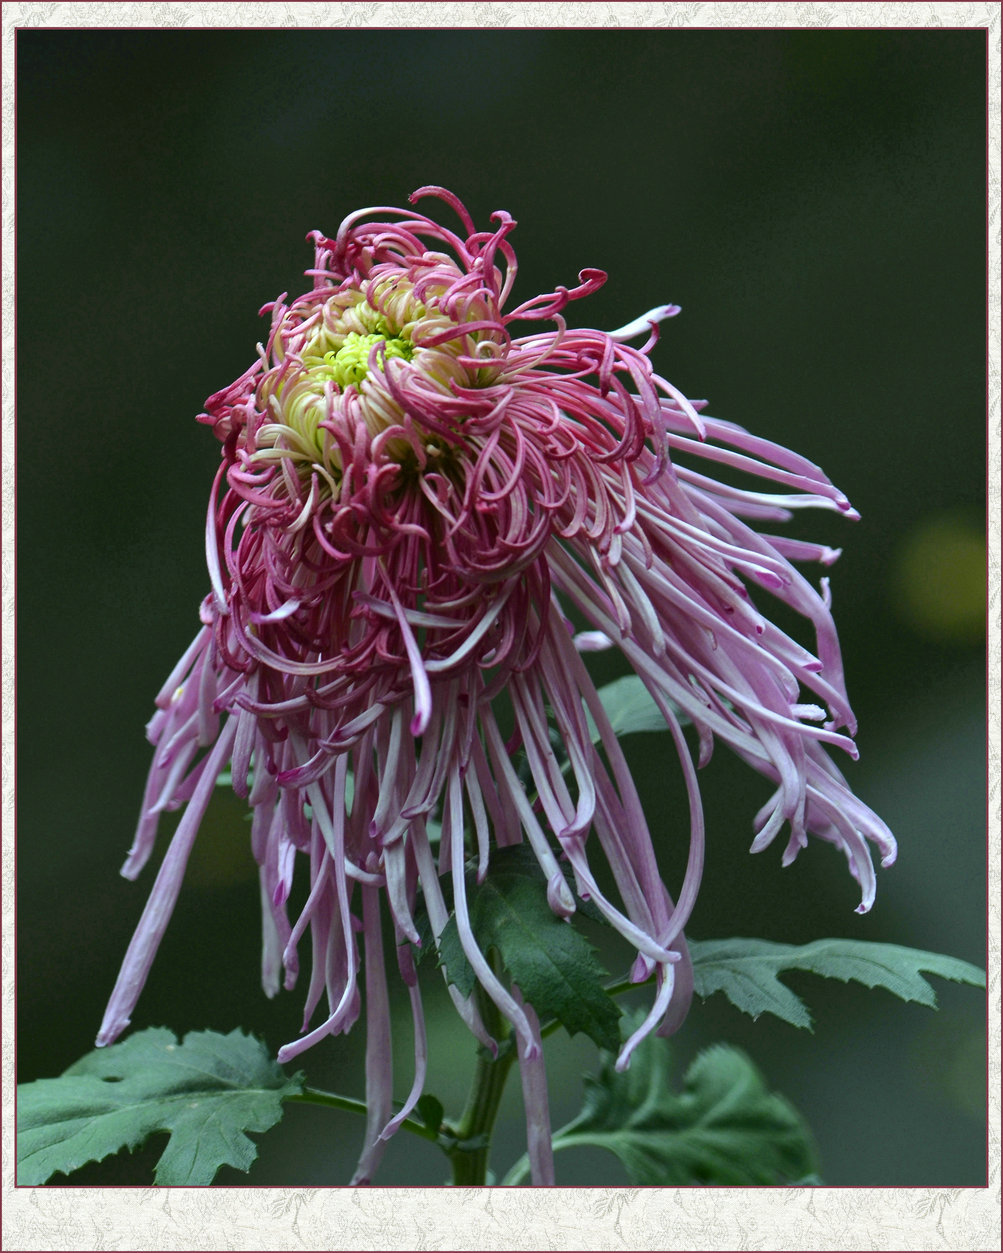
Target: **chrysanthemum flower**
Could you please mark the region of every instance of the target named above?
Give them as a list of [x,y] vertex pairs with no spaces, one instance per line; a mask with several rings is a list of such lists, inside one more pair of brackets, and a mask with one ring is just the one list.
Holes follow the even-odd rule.
[[[645,1033],[674,1030],[686,1013],[693,985],[683,934],[698,894],[704,838],[696,770],[680,723],[695,727],[701,765],[720,738],[771,781],[773,793],[756,818],[755,852],[786,830],[785,865],[814,834],[843,850],[862,889],[861,911],[874,900],[870,839],[888,865],[896,848],[887,827],[854,796],[826,752],[830,745],[854,755],[853,726],[825,579],[817,591],[790,561],[833,562],[836,550],[752,530],[808,505],[853,514],[848,502],[813,463],[731,424],[711,419],[652,369],[648,354],[673,306],[661,306],[614,333],[568,328],[563,311],[606,281],[601,271],[506,310],[517,268],[508,213],[493,214],[494,230],[479,231],[453,194],[426,187],[459,215],[459,234],[412,210],[372,209],[349,216],[333,239],[317,233],[311,291],[271,305],[271,332],[254,365],[209,401],[204,416],[223,446],[205,531],[211,590],[201,609],[203,626],[161,690],[148,736],[156,747],[139,827],[123,873],[134,878],[150,856],[160,812],[187,804],[111,998],[98,1043],[108,1044],[126,1027],[179,891],[186,861],[218,775],[229,766],[234,790],[253,806],[252,850],[259,865],[264,919],[263,982],[267,993],[296,984],[303,938],[313,949],[302,1036],[279,1053],[282,1061],[353,1025],[366,1002],[368,1133],[356,1180],[369,1179],[385,1142],[421,1094],[427,1050],[413,957],[418,898],[437,938],[452,912],[467,962],[518,1038],[536,1180],[552,1179],[539,1023],[518,988],[505,986],[479,947],[469,921],[464,871],[469,858],[483,877],[495,849],[528,841],[545,876],[552,911],[566,918],[587,898],[635,949],[635,980],[656,976],[650,1013],[620,1054],[621,1067]],[[690,796],[689,857],[684,880],[670,896],[628,767],[579,651],[608,642],[618,646],[665,715]],[[397,939],[396,960],[414,1008],[416,1079],[405,1105],[391,1118],[389,1015],[381,921],[388,913]],[[814,651],[796,642],[761,613],[747,585],[770,594],[810,623]],[[296,864],[308,866],[309,896],[295,918],[286,911]],[[472,1033],[492,1048],[475,1003],[449,989]],[[715,467],[760,477],[766,491],[715,479]],[[594,867],[607,863],[617,896],[602,891]],[[516,747],[524,753],[532,794],[511,761]],[[514,326],[543,321],[548,328],[516,338]]]

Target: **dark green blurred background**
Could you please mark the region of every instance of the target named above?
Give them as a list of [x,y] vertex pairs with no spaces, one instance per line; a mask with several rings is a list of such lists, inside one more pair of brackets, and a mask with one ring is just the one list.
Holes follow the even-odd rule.
[[[831,576],[863,758],[848,777],[900,838],[900,865],[880,876],[877,908],[863,919],[843,858],[818,841],[783,873],[777,847],[750,858],[751,821],[767,786],[720,751],[702,777],[710,831],[707,876],[690,931],[698,939],[745,933],[798,943],[834,934],[936,949],[983,964],[985,911],[984,742],[985,34],[981,31],[678,31],[20,31],[18,100],[19,1069],[22,1081],[58,1073],[89,1048],[154,871],[132,885],[117,877],[134,825],[150,751],[142,735],[155,692],[193,633],[205,588],[202,518],[219,448],[193,415],[252,361],[262,302],[307,288],[308,229],[334,231],[345,213],[368,204],[399,204],[423,182],[455,189],[481,224],[498,207],[518,219],[519,301],[600,266],[611,280],[574,318],[607,330],[668,299],[684,306],[655,349],[655,367],[712,411],[817,459],[864,515],[857,525],[820,513],[800,528],[846,550]],[[940,984],[940,1013],[805,976],[791,981],[817,1011],[814,1037],[768,1019],[752,1024],[717,997],[695,1009],[676,1047],[680,1065],[712,1038],[738,1042],[813,1124],[828,1184],[956,1186],[985,1183],[983,1002],[977,991]],[[254,1029],[275,1048],[298,1031],[301,991],[266,1002],[258,985],[258,894],[242,807],[221,796],[200,838],[184,892],[133,1024]],[[353,1117],[296,1107],[263,1142],[250,1183],[345,1184],[363,1129]],[[630,746],[671,884],[682,873],[686,819],[661,738],[640,737]],[[431,1090],[456,1110],[474,1050],[434,982],[430,987]],[[306,1055],[312,1082],[361,1096],[361,1031]],[[591,1050],[579,1038],[553,1053],[554,1125],[575,1113]],[[446,1172],[434,1150],[396,1138],[379,1181],[436,1184]],[[559,1183],[624,1181],[614,1158],[558,1158]],[[77,1182],[146,1182],[155,1150],[80,1172]],[[502,1172],[523,1148],[515,1081],[494,1155]],[[411,1083],[407,1014],[399,1020],[400,1096]]]

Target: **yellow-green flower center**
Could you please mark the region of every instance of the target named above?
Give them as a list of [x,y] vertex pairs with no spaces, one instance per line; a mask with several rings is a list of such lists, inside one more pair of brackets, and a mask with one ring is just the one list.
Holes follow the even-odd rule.
[[385,359],[400,358],[409,362],[414,354],[411,342],[408,338],[390,337],[376,333],[361,335],[354,331],[348,333],[341,348],[324,354],[323,360],[330,369],[330,376],[342,390],[348,385],[361,383],[368,373],[370,358],[373,348],[381,343],[384,347]]
[[[414,441],[424,439],[421,428],[405,415],[400,396],[415,386],[426,396],[437,392],[451,402],[455,388],[476,385],[463,355],[477,355],[481,331],[460,334],[463,320],[474,322],[487,313],[478,306],[461,310],[461,320],[439,309],[439,291],[426,284],[422,301],[415,296],[412,282],[402,275],[392,275],[362,289],[347,286],[339,289],[318,307],[287,311],[287,326],[273,338],[274,365],[260,381],[256,401],[266,418],[257,430],[252,462],[256,465],[283,465],[283,475],[295,470],[302,485],[318,480],[321,491],[338,498],[345,442],[353,443],[360,420],[374,439],[393,426],[408,426],[408,431],[380,441],[379,458],[410,464],[415,461]],[[432,456],[437,443],[430,441],[421,456]]]

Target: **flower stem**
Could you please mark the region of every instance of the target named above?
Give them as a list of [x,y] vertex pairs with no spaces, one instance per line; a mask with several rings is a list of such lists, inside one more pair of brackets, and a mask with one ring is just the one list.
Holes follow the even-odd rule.
[[[451,1160],[453,1172],[453,1184],[460,1186],[481,1186],[486,1184],[491,1135],[510,1068],[516,1059],[516,1044],[509,1025],[492,1001],[478,989],[478,1004],[485,1027],[499,1045],[498,1056],[493,1058],[484,1047],[478,1049],[475,1072],[464,1110],[457,1122],[436,1130],[413,1118],[405,1118],[400,1128],[439,1145]],[[300,1093],[286,1098],[289,1102],[319,1105],[365,1115],[368,1107],[364,1101],[305,1086]],[[624,980],[606,987],[609,996],[617,996],[643,985]],[[541,1037],[546,1038],[561,1026],[560,1020],[552,1019],[541,1026]]]
[[488,996],[478,989],[477,997],[483,1023],[488,1032],[498,1043],[498,1053],[494,1058],[484,1046],[478,1049],[475,1072],[464,1110],[458,1122],[448,1130],[456,1142],[447,1152],[452,1164],[453,1174],[452,1183],[456,1186],[482,1186],[486,1184],[490,1146],[490,1138],[510,1068],[516,1059],[516,1044],[508,1023]]

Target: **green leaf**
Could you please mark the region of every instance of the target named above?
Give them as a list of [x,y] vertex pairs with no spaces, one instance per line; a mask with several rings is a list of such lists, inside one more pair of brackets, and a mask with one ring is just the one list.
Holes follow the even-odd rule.
[[[456,987],[462,996],[469,997],[477,985],[476,976],[463,951],[454,916],[450,915],[436,944],[433,927],[423,900],[420,897],[413,912],[413,919],[421,944],[411,946],[416,966],[431,954],[435,955],[437,965],[444,970],[448,982]],[[446,873],[440,881],[447,899],[451,893],[452,874]]]
[[[477,985],[477,977],[463,950],[455,917],[451,914],[440,935],[437,947],[438,963],[445,972],[448,983],[456,987],[463,997],[469,997]],[[476,936],[478,929],[473,923]]]
[[439,1133],[445,1117],[445,1112],[442,1103],[433,1095],[426,1093],[421,1096],[416,1105],[416,1110],[426,1128],[435,1133]]
[[155,1028],[136,1033],[121,1043],[90,1052],[59,1077],[20,1085],[17,1090],[18,1136],[18,1185],[40,1185],[56,1172],[69,1173],[90,1161],[98,1161],[124,1148],[135,1149],[153,1132],[170,1132],[170,1138],[156,1167],[155,1182],[164,1185],[206,1185],[224,1164],[246,1171],[257,1156],[256,1146],[243,1132],[265,1132],[282,1118],[282,1100],[301,1091],[300,1075],[290,1080],[259,1041],[236,1030],[225,1036],[211,1031],[189,1033],[180,1045],[170,1030]]
[[[613,681],[598,689],[598,695],[617,737],[637,732],[661,731],[666,729],[666,722],[650,694],[639,677],[634,673]],[[585,710],[592,742],[599,743],[600,735],[590,713]]]
[[[634,1184],[659,1186],[716,1185],[742,1186],[787,1184],[817,1177],[817,1164],[811,1135],[801,1117],[783,1097],[770,1092],[752,1062],[739,1050],[719,1044],[702,1051],[686,1072],[681,1093],[673,1092],[669,1081],[670,1048],[665,1040],[651,1035],[636,1048],[628,1071],[616,1073],[613,1054],[603,1053],[599,1076],[586,1076],[583,1113],[553,1136],[554,1151],[580,1146],[601,1147],[617,1155]],[[503,1182],[516,1184],[529,1172],[525,1159],[517,1164]]]
[[[615,1048],[618,1040],[618,1022],[621,1011],[602,986],[606,975],[588,941],[566,920],[558,918],[547,903],[546,882],[531,848],[523,844],[493,850],[487,877],[478,885],[473,875],[467,877],[467,900],[472,930],[482,952],[495,947],[511,977],[541,1018],[556,1017],[570,1033],[584,1032],[601,1047]],[[451,917],[439,938],[438,955],[448,980],[466,997],[476,987],[476,977],[463,951],[455,918]]]
[[985,987],[985,973],[970,963],[951,957],[896,945],[839,939],[826,939],[800,946],[755,939],[738,938],[725,940],[690,942],[696,991],[703,999],[721,990],[733,1004],[754,1018],[767,1011],[797,1027],[811,1028],[811,1017],[803,1001],[777,978],[783,971],[800,970],[846,982],[853,980],[872,988],[882,987],[903,999],[936,1008],[935,992],[920,972],[932,973],[948,980]]

